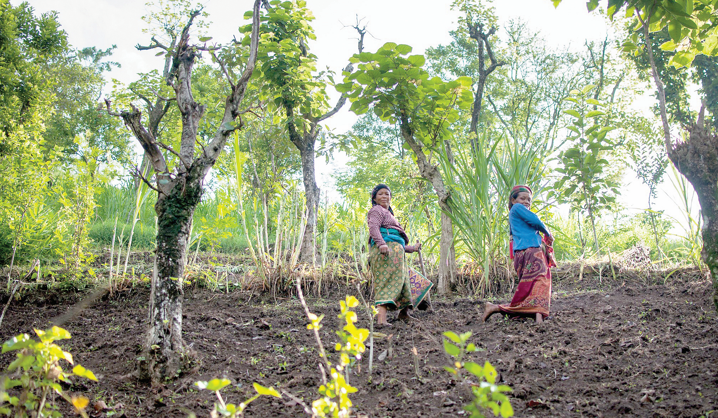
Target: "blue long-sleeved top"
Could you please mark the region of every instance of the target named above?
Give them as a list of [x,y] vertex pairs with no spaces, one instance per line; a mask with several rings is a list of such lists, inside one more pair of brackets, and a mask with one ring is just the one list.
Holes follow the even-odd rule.
[[509,222],[513,238],[513,250],[518,251],[533,247],[540,247],[542,238],[539,234],[539,231],[546,235],[550,235],[548,230],[539,217],[524,206],[520,204],[514,204],[509,213]]

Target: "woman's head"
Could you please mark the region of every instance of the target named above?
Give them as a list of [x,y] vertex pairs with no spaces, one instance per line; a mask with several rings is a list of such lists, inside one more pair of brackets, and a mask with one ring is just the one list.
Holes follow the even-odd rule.
[[530,187],[525,185],[517,185],[512,188],[510,195],[509,204],[508,206],[510,210],[514,204],[521,204],[530,209],[532,198],[532,191]]
[[390,202],[391,204],[391,191],[386,184],[377,184],[373,189],[371,193],[371,200],[372,206],[379,205],[391,211]]

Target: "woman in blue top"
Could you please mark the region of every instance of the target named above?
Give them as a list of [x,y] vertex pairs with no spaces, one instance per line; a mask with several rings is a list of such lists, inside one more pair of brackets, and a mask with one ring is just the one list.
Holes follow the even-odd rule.
[[[541,323],[549,314],[551,291],[551,276],[548,258],[542,247],[542,241],[550,246],[554,240],[551,234],[541,220],[530,209],[532,197],[532,191],[528,186],[520,185],[512,189],[509,201],[509,221],[510,229],[513,239],[513,252],[514,266],[519,278],[519,286],[509,305],[498,305],[487,302],[482,320],[486,321],[492,314],[500,312],[512,316],[528,316],[535,317],[537,323]],[[544,234],[543,240],[539,232]]]

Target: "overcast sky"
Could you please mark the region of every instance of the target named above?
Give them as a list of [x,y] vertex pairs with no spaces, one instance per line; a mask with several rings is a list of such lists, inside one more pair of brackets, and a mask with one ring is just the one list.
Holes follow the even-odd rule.
[[[313,24],[318,40],[309,46],[318,57],[320,69],[328,67],[338,72],[346,65],[348,59],[356,50],[356,36],[354,30],[343,26],[355,23],[356,15],[366,23],[369,34],[365,40],[365,49],[371,51],[388,41],[412,45],[415,53],[422,53],[427,47],[450,43],[449,31],[456,27],[457,14],[450,11],[450,0],[306,0],[316,18]],[[141,18],[148,11],[145,0],[28,0],[37,12],[58,11],[60,24],[68,34],[70,43],[77,48],[95,46],[102,49],[118,45],[112,59],[122,64],[122,68],[111,71],[111,77],[126,83],[136,80],[138,72],[146,72],[161,66],[161,59],[154,56],[154,51],[138,51],[134,46],[149,43],[148,35],[141,32],[145,25]],[[498,0],[493,3],[502,25],[511,19],[522,18],[533,29],[541,32],[548,44],[557,48],[568,46],[574,50],[582,48],[586,40],[603,40],[609,29],[600,15],[587,12],[584,0],[565,0],[556,10],[550,0]],[[252,7],[252,0],[202,0],[211,23],[207,33],[217,42],[226,42],[239,33],[236,28],[247,23],[243,18],[244,13]],[[646,206],[647,190],[633,176],[627,176],[621,200],[629,210],[635,211]],[[318,159],[318,182],[324,191],[332,188],[331,174],[345,159],[338,157],[328,166]],[[343,132],[350,128],[356,118],[346,107],[338,114],[325,122],[328,127],[338,132]],[[662,192],[657,205],[677,217],[680,213],[667,195]],[[672,187],[667,183],[664,190],[670,192]],[[11,0],[12,4],[17,5],[19,0]]]

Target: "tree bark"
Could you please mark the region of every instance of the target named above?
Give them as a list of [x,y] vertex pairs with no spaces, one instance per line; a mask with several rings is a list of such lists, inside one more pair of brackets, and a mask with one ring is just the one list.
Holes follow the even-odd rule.
[[[194,212],[201,199],[204,179],[219,156],[229,136],[243,126],[241,119],[235,123],[240,114],[239,107],[244,97],[247,85],[255,67],[259,40],[259,10],[260,0],[254,0],[252,30],[249,58],[243,73],[238,80],[233,80],[226,74],[231,90],[225,101],[224,113],[214,137],[201,151],[195,159],[197,133],[205,108],[193,99],[191,84],[191,75],[194,63],[201,49],[189,43],[189,29],[200,11],[193,12],[181,33],[177,47],[171,48],[164,46],[155,39],[149,47],[137,47],[143,49],[161,48],[171,55],[171,62],[165,62],[165,80],[175,91],[175,99],[164,99],[163,105],[156,104],[150,111],[149,130],[142,122],[142,113],[133,104],[130,111],[112,113],[110,100],[106,100],[107,112],[121,117],[143,148],[156,174],[154,186],[145,177],[141,178],[159,194],[155,208],[158,220],[157,245],[149,308],[149,324],[146,347],[139,365],[140,378],[156,383],[176,377],[192,359],[182,340],[182,284],[186,259],[187,246]],[[175,101],[182,116],[182,133],[179,153],[157,140],[158,127],[170,101]],[[161,148],[175,155],[180,160],[171,173]]]
[[651,67],[651,71],[658,93],[659,107],[664,133],[665,146],[669,157],[678,170],[685,176],[692,185],[699,199],[703,223],[702,230],[703,245],[701,253],[703,261],[707,265],[713,281],[714,293],[713,300],[716,311],[718,311],[718,159],[718,134],[710,132],[708,128],[703,126],[702,111],[696,124],[688,129],[689,133],[689,138],[687,142],[672,143],[666,107],[666,102],[664,86],[659,76],[651,46],[649,29],[650,25],[650,17],[654,12],[655,6],[647,13],[648,17],[644,20],[637,9],[636,16],[642,25],[646,49]]
[[306,225],[300,253],[300,262],[315,264],[316,260],[316,239],[315,235],[317,222],[317,217],[320,200],[320,190],[316,183],[315,162],[315,148],[314,150],[315,140],[307,141],[306,142],[300,152],[302,164],[303,183],[305,188],[306,210]]
[[698,197],[701,208],[703,245],[701,253],[703,261],[707,266],[713,279],[714,294],[713,299],[716,310],[718,311],[718,135],[709,131],[709,129],[698,124],[689,129],[689,140],[675,145],[668,150],[668,156],[677,168],[688,180],[692,185]]
[[182,285],[187,258],[187,249],[194,211],[201,200],[202,188],[200,179],[190,179],[184,187],[175,187],[166,195],[161,193],[155,206],[158,218],[157,246],[149,313],[150,319],[145,358],[140,364],[141,377],[150,380],[177,376],[186,366],[185,362],[187,358],[182,336],[182,312],[183,292]]
[[429,162],[420,143],[415,140],[407,115],[402,115],[399,121],[402,137],[415,154],[418,168],[422,177],[431,183],[438,198],[439,207],[442,211],[441,220],[440,254],[437,287],[439,294],[445,295],[451,293],[451,287],[455,284],[456,270],[453,225],[450,218],[451,208],[448,203],[450,194],[445,185],[438,167]]
[[[505,62],[500,62],[496,60],[488,38],[496,32],[496,27],[493,27],[486,33],[482,24],[474,24],[468,23],[469,36],[477,42],[479,50],[479,77],[474,95],[474,100],[471,112],[470,133],[475,133],[478,137],[478,124],[482,107],[483,94],[485,89],[486,82],[489,76],[496,68],[505,64]],[[477,146],[475,136],[470,138],[470,143],[473,151]],[[486,59],[484,49],[491,63],[487,68],[486,66]]]

